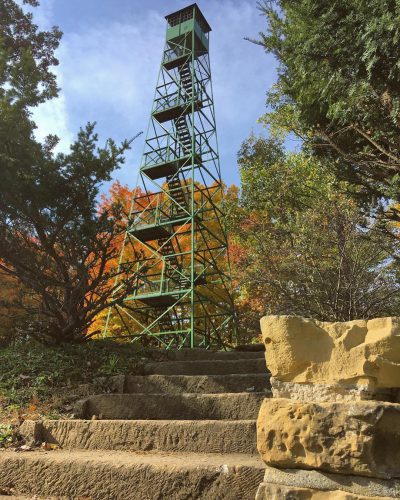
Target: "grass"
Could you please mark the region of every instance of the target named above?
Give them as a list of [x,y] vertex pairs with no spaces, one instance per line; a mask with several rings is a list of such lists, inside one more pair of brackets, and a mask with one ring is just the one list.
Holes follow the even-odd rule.
[[65,345],[57,347],[48,347],[32,342],[20,343],[4,348],[0,348],[0,446],[10,437],[7,425],[16,423],[26,418],[65,418],[71,415],[74,401],[87,393],[104,392],[107,387],[96,387],[96,380],[101,377],[108,377],[119,374],[138,373],[145,360],[146,353],[137,345],[105,341],[95,340],[81,345]]
[[13,439],[13,426],[10,424],[0,424],[0,448],[3,447],[7,446],[8,444],[12,443]]

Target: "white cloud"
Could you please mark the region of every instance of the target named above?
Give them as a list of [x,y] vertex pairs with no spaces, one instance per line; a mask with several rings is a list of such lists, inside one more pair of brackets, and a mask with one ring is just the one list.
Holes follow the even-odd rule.
[[74,97],[74,101],[86,103],[84,112],[100,111],[105,107],[109,107],[123,116],[128,117],[135,113],[136,109],[143,107],[146,96],[150,96],[150,105],[153,91],[148,92],[150,81],[155,87],[156,73],[160,60],[163,44],[164,24],[162,16],[150,11],[142,22],[131,24],[126,24],[119,22],[89,27],[84,33],[67,33],[63,40],[60,53],[64,92]]
[[[157,71],[163,49],[165,22],[162,16],[150,10],[142,20],[136,23],[111,22],[106,24],[95,24],[82,33],[65,33],[60,50],[60,71],[62,75],[62,90],[70,117],[70,126],[74,131],[89,121],[96,121],[101,141],[110,136],[120,140],[132,137],[140,130],[146,130],[157,77]],[[144,136],[143,135],[133,143],[133,151],[128,153],[126,165],[115,174],[121,181],[134,185],[139,164]]]
[[[33,8],[28,5],[24,5],[24,9],[33,13],[34,17],[34,23],[39,26],[40,30],[46,30],[50,29],[53,25],[54,9],[54,0],[40,0],[40,8]],[[21,5],[22,5],[22,0],[18,0]]]
[[213,7],[213,28],[211,46],[211,57],[217,118],[219,128],[222,147],[226,154],[231,156],[233,147],[237,151],[241,143],[256,125],[256,121],[265,112],[265,98],[266,92],[275,79],[275,63],[272,57],[267,57],[261,48],[244,39],[245,37],[256,38],[262,26],[262,22],[253,4],[243,0],[236,2],[227,1],[219,3]]
[[35,9],[35,21],[41,29],[50,29],[54,25],[53,21],[54,11],[54,6],[55,0],[40,0],[40,7],[37,9]]
[[[58,97],[39,106],[33,110],[33,119],[37,126],[35,133],[36,138],[41,141],[49,134],[57,135],[60,140],[56,148],[56,152],[68,152],[70,144],[73,138],[73,134],[69,128],[68,109],[65,95],[61,93]],[[39,8],[30,9],[34,15],[34,22],[38,25],[40,30],[49,30],[54,24],[54,0],[41,0]],[[62,85],[62,74],[58,68],[53,68],[53,71],[57,76],[58,85]]]
[[[124,20],[122,8],[120,18],[109,19],[94,16],[90,25],[65,32],[59,51],[60,65],[58,69],[62,90],[61,97],[41,107],[35,115],[41,136],[51,132],[63,137],[59,148],[65,148],[80,126],[89,121],[96,121],[101,140],[109,136],[119,139],[132,137],[140,130],[146,131],[164,44],[165,28],[164,7],[151,10],[142,5],[134,14]],[[214,90],[223,171],[227,182],[237,181],[235,157],[241,142],[255,125],[257,119],[264,111],[265,92],[275,76],[274,62],[262,53],[262,49],[243,40],[245,36],[257,36],[261,23],[253,2],[248,0],[224,0],[217,2],[205,2],[204,12],[212,27],[210,47]],[[126,165],[115,174],[122,181],[134,185],[144,139],[143,135],[133,143],[133,151],[128,155]],[[58,21],[53,16],[54,0],[42,0],[40,9],[41,15],[40,25],[47,28]]]
[[34,109],[33,114],[33,119],[37,126],[35,133],[37,140],[42,141],[49,134],[57,135],[60,140],[55,150],[57,152],[69,152],[69,146],[73,139],[73,134],[68,125],[68,115],[65,97],[62,94],[61,96],[45,103]]

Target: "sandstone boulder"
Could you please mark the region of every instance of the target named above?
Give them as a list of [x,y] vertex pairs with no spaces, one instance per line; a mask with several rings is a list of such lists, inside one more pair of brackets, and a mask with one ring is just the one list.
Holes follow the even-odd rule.
[[400,388],[387,388],[371,387],[372,384],[364,385],[345,383],[326,384],[320,383],[313,383],[283,382],[271,376],[270,380],[273,397],[278,398],[285,398],[303,402],[342,402],[347,401],[352,402],[366,400],[375,400],[392,402],[396,403],[400,402]]
[[262,458],[267,464],[281,468],[317,469],[345,474],[355,474],[383,478],[400,477],[400,404],[367,401],[335,403],[303,403],[285,399],[265,399],[262,404],[257,423],[257,446]]
[[[400,481],[395,479],[387,480],[361,476],[337,474],[313,470],[291,469],[282,469],[266,466],[264,478],[258,489],[256,500],[282,500],[286,498],[292,500],[332,500],[338,498],[342,500],[344,495],[348,494],[350,499],[366,499],[370,500],[381,499],[400,499]],[[274,498],[275,492],[282,495]],[[284,497],[290,492],[290,496]]]
[[377,388],[400,388],[400,318],[382,318],[333,323],[321,322],[294,316],[265,316],[261,321],[263,340],[266,346],[266,361],[273,378],[282,382],[331,384],[333,386],[339,384],[358,390],[374,393]]
[[381,497],[360,495],[347,492],[340,490],[334,490],[326,491],[295,486],[278,485],[273,483],[263,482],[258,489],[255,500],[393,500],[393,498],[387,497]]

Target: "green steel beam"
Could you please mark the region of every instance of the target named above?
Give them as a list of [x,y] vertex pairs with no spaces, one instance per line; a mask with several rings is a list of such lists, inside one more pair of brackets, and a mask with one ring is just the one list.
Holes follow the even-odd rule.
[[136,190],[132,202],[128,225],[119,262],[120,269],[136,269],[119,281],[119,286],[124,287],[129,282],[134,291],[120,304],[109,310],[104,327],[104,336],[126,336],[132,340],[170,348],[223,346],[229,338],[236,338],[236,324],[223,207],[223,188],[219,158],[209,55],[208,51],[210,27],[197,5],[193,4],[167,16],[166,42],[158,77]]

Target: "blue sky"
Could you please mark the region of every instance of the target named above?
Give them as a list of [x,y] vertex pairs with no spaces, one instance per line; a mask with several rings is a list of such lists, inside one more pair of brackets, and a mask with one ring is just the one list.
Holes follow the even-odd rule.
[[[50,133],[56,133],[61,138],[59,149],[66,150],[81,126],[88,121],[96,121],[102,144],[108,136],[118,140],[134,136],[137,132],[146,130],[163,49],[166,25],[164,16],[192,2],[177,0],[41,0],[40,8],[34,10],[35,20],[42,29],[58,25],[64,33],[58,54],[60,64],[56,71],[62,91],[59,98],[43,105],[35,111],[34,116],[38,126],[37,136],[41,138]],[[236,156],[242,142],[251,132],[262,133],[262,129],[256,122],[265,110],[265,93],[276,80],[276,61],[258,46],[245,41],[243,37],[255,37],[265,29],[265,22],[256,7],[256,0],[201,0],[198,4],[212,28],[210,39],[210,52],[222,173],[224,181],[229,184],[239,182]],[[143,135],[136,140],[124,166],[115,173],[115,178],[131,187],[135,185],[144,139]]]

